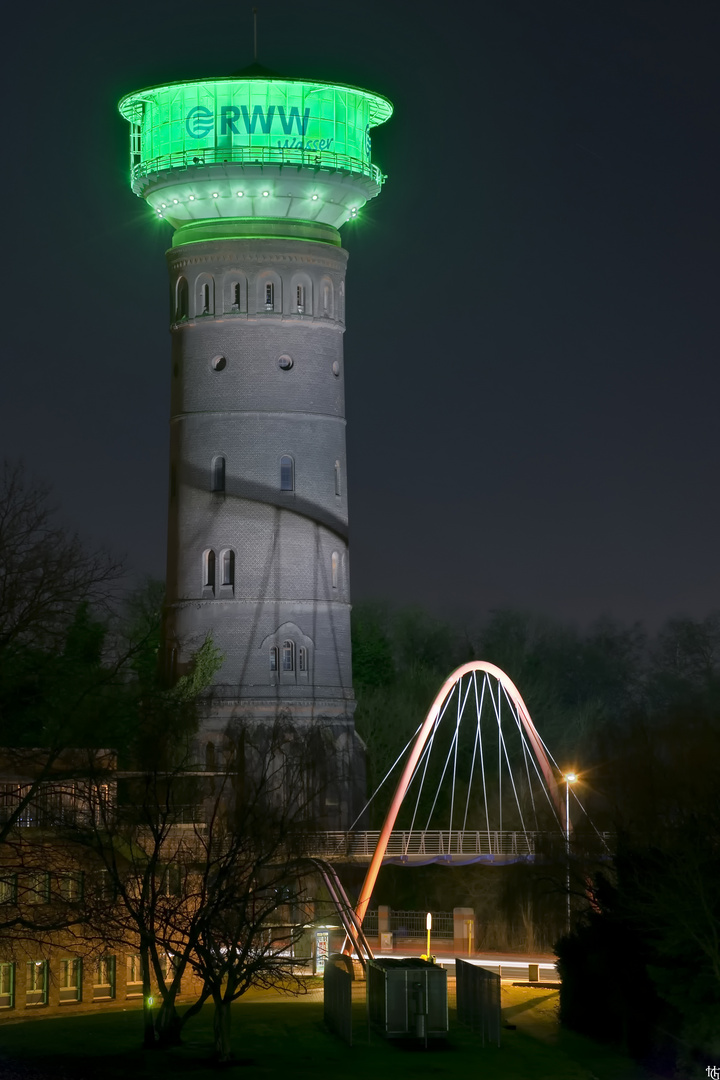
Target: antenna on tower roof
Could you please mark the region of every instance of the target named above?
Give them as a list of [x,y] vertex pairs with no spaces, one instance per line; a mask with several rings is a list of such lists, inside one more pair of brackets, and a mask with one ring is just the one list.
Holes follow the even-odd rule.
[[257,44],[257,7],[253,7],[254,33],[254,62],[257,62],[258,53]]

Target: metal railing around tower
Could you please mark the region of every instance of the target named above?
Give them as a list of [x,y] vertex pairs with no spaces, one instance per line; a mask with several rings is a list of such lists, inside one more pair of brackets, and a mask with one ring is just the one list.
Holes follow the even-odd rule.
[[384,182],[385,176],[377,166],[350,156],[329,151],[312,151],[301,148],[277,147],[229,147],[225,148],[197,148],[162,155],[134,164],[131,171],[133,181],[152,174],[172,169],[185,169],[215,165],[234,164],[243,166],[272,165],[290,165],[330,171],[340,171],[367,176],[380,186]]

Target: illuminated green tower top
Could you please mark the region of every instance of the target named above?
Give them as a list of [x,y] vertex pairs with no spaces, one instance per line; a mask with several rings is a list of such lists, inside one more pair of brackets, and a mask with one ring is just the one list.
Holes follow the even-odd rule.
[[364,203],[378,194],[385,177],[371,160],[370,130],[392,116],[392,104],[382,96],[349,86],[313,81],[243,75],[235,77],[175,83],[130,93],[120,101],[120,112],[131,123],[131,173],[133,190],[178,230],[196,222],[256,218],[322,223],[337,228],[356,215]]

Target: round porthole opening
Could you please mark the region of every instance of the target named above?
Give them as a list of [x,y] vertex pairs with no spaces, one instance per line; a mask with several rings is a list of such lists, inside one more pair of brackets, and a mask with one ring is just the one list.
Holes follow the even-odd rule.
[[288,355],[283,355],[278,358],[278,365],[280,369],[285,371],[290,370],[293,366],[294,362],[292,358]]
[[225,369],[227,362],[226,358],[223,356],[217,356],[212,359],[211,364],[213,370],[217,371],[221,371]]

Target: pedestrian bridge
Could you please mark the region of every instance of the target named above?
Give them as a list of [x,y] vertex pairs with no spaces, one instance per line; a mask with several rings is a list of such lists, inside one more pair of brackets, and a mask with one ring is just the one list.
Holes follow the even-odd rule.
[[[558,847],[558,835],[540,832],[486,830],[396,830],[390,832],[382,861],[382,865],[423,865],[433,863],[464,865],[479,863],[497,865],[534,861],[540,850],[544,856]],[[360,863],[370,863],[375,852],[381,835],[380,830],[316,833],[307,838],[308,854],[330,861]]]

